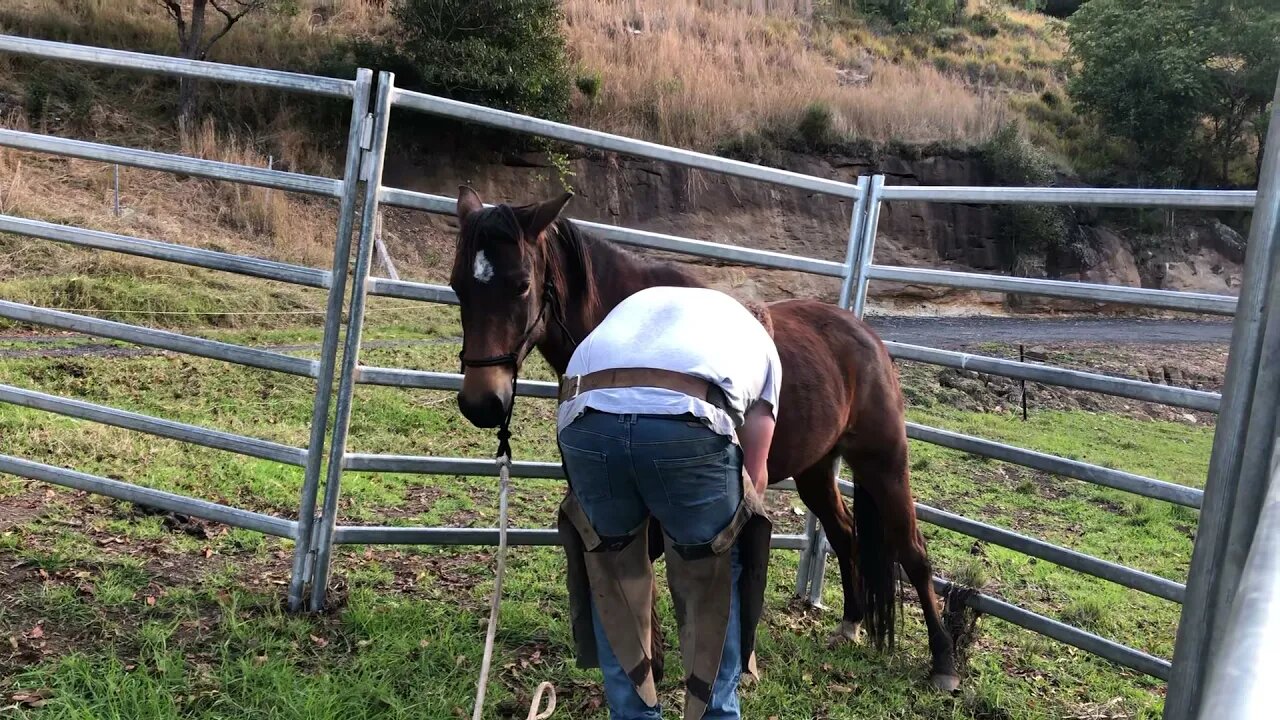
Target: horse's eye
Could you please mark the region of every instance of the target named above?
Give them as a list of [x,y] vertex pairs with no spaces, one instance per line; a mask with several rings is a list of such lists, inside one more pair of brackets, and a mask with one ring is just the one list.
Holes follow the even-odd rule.
[[526,277],[521,279],[517,280],[515,284],[517,292],[522,296],[527,294],[530,289],[530,281]]

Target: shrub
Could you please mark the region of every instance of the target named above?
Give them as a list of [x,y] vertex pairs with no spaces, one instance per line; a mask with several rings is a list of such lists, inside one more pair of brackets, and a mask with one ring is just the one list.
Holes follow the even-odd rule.
[[598,98],[601,88],[603,80],[599,71],[581,74],[576,80],[576,86],[580,93],[589,100],[593,102]]
[[834,117],[830,106],[822,102],[813,102],[806,107],[797,127],[799,138],[805,147],[811,149],[820,149],[832,143],[835,138],[833,123]]
[[557,0],[404,0],[392,10],[399,27],[398,40],[393,46],[366,44],[357,49],[357,58],[397,72],[397,85],[472,103],[553,119],[563,119],[567,115],[570,83],[564,41],[560,33],[561,14]]
[[[1060,253],[1069,246],[1066,217],[1061,209],[1050,206],[1018,205],[1002,205],[996,210],[1001,223],[997,238],[1006,267],[1015,270],[1023,259],[1046,257],[1052,253]],[[1026,141],[1015,125],[1006,125],[982,146],[982,158],[997,184],[1013,186],[1048,186],[1054,181],[1053,167],[1045,154]],[[1080,257],[1080,263],[1087,264],[1088,257]]]

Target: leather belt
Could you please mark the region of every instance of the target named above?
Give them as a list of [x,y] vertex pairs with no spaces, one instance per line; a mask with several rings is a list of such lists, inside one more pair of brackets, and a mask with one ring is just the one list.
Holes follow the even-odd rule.
[[559,390],[559,403],[565,403],[584,393],[595,390],[640,387],[658,388],[678,392],[710,403],[718,407],[724,408],[724,395],[719,386],[701,378],[680,372],[649,368],[617,368],[589,373],[585,375],[565,376],[561,378]]

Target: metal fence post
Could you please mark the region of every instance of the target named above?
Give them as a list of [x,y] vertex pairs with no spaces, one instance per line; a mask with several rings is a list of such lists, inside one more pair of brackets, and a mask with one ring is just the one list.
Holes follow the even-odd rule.
[[[1230,718],[1234,720],[1260,720],[1274,715],[1274,700],[1270,683],[1280,659],[1280,438],[1271,438],[1276,448],[1269,463],[1270,475],[1269,489],[1262,503],[1255,536],[1251,539],[1248,557],[1223,636],[1224,640],[1207,677],[1199,720]],[[1272,414],[1272,424],[1278,419]]]
[[365,155],[365,190],[352,284],[348,323],[332,435],[328,452],[323,508],[313,543],[316,553],[312,579],[310,610],[317,611],[323,608],[326,595],[343,464],[347,441],[367,296],[366,285],[372,258],[373,240],[378,208],[394,81],[393,73],[379,72],[376,104],[373,116],[370,147]]
[[863,231],[864,237],[861,247],[861,254],[857,268],[858,279],[854,287],[854,292],[849,307],[860,319],[864,315],[869,279],[869,268],[872,264],[882,202],[882,198],[885,181],[885,175],[875,175],[872,179],[866,209],[866,219]]
[[[800,557],[797,573],[796,595],[806,599],[812,605],[819,606],[826,565],[826,544],[824,532],[813,513],[809,511],[806,517],[805,533],[806,543]],[[858,195],[852,208],[843,275],[838,302],[841,307],[848,308],[859,283],[866,282],[860,271],[861,246],[865,239],[864,232],[868,190],[870,179],[866,176],[859,176],[857,181]],[[833,472],[838,475],[841,463],[837,460]]]
[[[1164,712],[1165,720],[1189,720],[1198,712],[1210,660],[1227,614],[1222,600],[1229,601],[1239,583],[1241,568],[1240,550],[1230,548],[1240,529],[1251,531],[1257,519],[1258,505],[1243,508],[1246,517],[1236,517],[1238,501],[1259,498],[1259,483],[1265,483],[1266,467],[1250,467],[1245,464],[1246,451],[1259,442],[1249,436],[1255,389],[1263,366],[1264,333],[1269,299],[1278,269],[1277,234],[1280,229],[1280,104],[1280,86],[1278,82],[1276,96],[1247,249],[1244,280],[1236,312],[1221,407],[1176,643],[1172,670]],[[1274,357],[1265,374],[1277,372]],[[1271,432],[1270,428],[1254,427],[1255,432]]]
[[301,609],[304,585],[309,573],[310,542],[325,442],[345,293],[361,153],[361,137],[367,120],[372,71],[360,68],[357,76],[350,120],[337,231],[326,309],[325,323],[306,463],[299,507],[297,537],[288,592],[288,608],[295,612]]

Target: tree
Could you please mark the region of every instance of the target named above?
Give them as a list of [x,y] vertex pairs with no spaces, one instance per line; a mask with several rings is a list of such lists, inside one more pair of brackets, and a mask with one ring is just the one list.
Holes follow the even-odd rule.
[[1068,32],[1079,71],[1069,84],[1069,92],[1083,110],[1093,113],[1109,133],[1130,141],[1139,154],[1142,170],[1158,182],[1231,183],[1231,161],[1244,157],[1250,132],[1260,139],[1280,63],[1280,3],[1275,0],[1089,0],[1072,17]]
[[[211,48],[229,32],[243,18],[253,12],[264,9],[272,0],[152,0],[162,6],[173,20],[177,29],[179,56],[186,59],[205,60]],[[178,119],[180,131],[184,133],[193,126],[198,106],[198,80],[190,77],[182,77],[179,82]],[[207,22],[209,8],[219,15],[221,27],[211,32]]]
[[561,17],[558,0],[403,0],[392,10],[400,29],[397,46],[392,50],[398,58],[386,58],[404,86],[464,101],[555,119],[563,118],[567,112],[570,84],[564,41],[560,31]]
[[1209,61],[1213,103],[1209,110],[1211,133],[1208,145],[1216,156],[1221,179],[1228,180],[1231,161],[1240,156],[1251,130],[1255,138],[1255,173],[1260,171],[1269,110],[1280,69],[1280,3],[1276,0],[1221,0],[1215,2],[1199,1],[1204,15],[1203,27],[1211,30],[1212,56]]
[[1090,0],[1074,14],[1068,31],[1072,52],[1080,70],[1069,83],[1069,92],[1082,109],[1095,114],[1109,132],[1133,142],[1144,170],[1154,173],[1186,166],[1186,154],[1207,102],[1209,48],[1205,34],[1199,32],[1197,17],[1189,2],[1174,0]]

